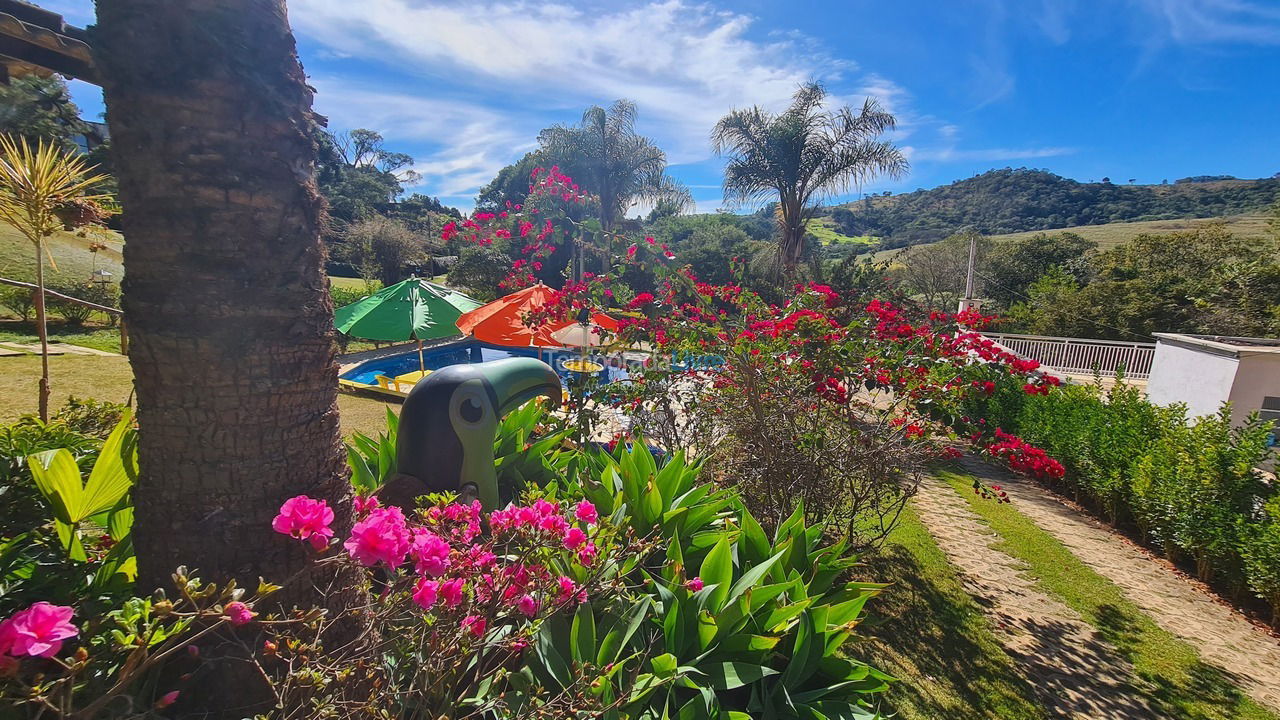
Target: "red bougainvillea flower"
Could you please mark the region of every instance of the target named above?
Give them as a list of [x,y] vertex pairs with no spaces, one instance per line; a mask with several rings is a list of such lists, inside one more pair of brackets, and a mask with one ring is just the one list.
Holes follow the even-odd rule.
[[686,582],[685,585],[688,590],[692,592],[697,592],[704,588],[704,581],[699,577],[694,577]]
[[303,495],[299,495],[288,500],[281,506],[279,513],[273,520],[272,526],[275,531],[302,540],[308,540],[315,550],[322,550],[327,546],[334,533],[330,526],[334,519],[334,512],[324,500],[316,500]]
[[0,624],[0,655],[51,657],[60,651],[64,640],[78,635],[78,629],[70,621],[75,612],[72,607],[54,605],[41,601],[18,613]]
[[410,533],[403,515],[399,508],[395,507],[375,509],[365,518],[356,523],[352,530],[350,538],[343,545],[353,558],[363,565],[370,566],[382,563],[394,568],[403,563],[408,553],[410,545]]
[[238,601],[234,601],[225,605],[223,614],[227,617],[231,624],[235,626],[242,626],[247,624],[253,620],[255,614],[245,603]]

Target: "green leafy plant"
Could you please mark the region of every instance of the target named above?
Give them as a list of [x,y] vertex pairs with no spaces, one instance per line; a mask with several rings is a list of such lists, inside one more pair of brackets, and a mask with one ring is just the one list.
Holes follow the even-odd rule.
[[[106,441],[87,478],[82,481],[80,470],[72,453],[66,449],[46,450],[30,456],[28,462],[36,486],[52,509],[58,536],[71,559],[82,562],[88,560],[83,543],[83,534],[89,526],[98,532],[105,530],[119,547],[126,546],[133,519],[133,508],[128,502],[129,492],[137,476],[137,441],[131,415],[126,413]],[[112,567],[132,580],[134,565],[128,560],[121,560]]]
[[891,678],[843,654],[865,604],[884,586],[840,581],[855,561],[844,542],[825,544],[823,524],[806,526],[801,506],[769,537],[732,491],[697,482],[699,467],[678,453],[660,466],[643,442],[629,446],[620,442],[613,455],[594,453],[589,481],[577,488],[616,523],[643,537],[656,537],[666,549],[643,559],[634,572],[635,590],[610,606],[600,602],[581,606],[572,618],[551,618],[544,624],[530,662],[533,673],[550,687],[588,668],[598,674],[591,691],[612,708],[604,717],[627,718],[874,717],[877,697]]

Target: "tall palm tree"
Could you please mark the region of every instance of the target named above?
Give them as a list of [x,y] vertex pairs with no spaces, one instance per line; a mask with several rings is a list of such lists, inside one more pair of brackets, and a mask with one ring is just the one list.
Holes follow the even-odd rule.
[[878,176],[902,177],[909,165],[900,150],[880,136],[897,125],[895,117],[869,98],[857,113],[847,106],[833,111],[823,110],[827,92],[818,82],[801,85],[788,108],[778,115],[758,107],[732,111],[718,122],[711,134],[715,152],[728,158],[723,184],[726,202],[735,205],[763,202],[777,196],[777,214],[780,233],[779,261],[790,272],[803,257],[806,225],[821,198],[845,192]]
[[[300,493],[327,500],[335,510],[340,535],[352,526],[351,491],[338,419],[336,343],[321,236],[325,206],[316,186],[313,95],[297,57],[283,0],[98,0],[94,47],[102,73],[126,236],[123,306],[131,326],[130,360],[136,377],[140,475],[134,489],[138,589],[144,594],[164,584],[178,564],[198,568],[202,579],[256,587],[259,575],[275,582],[294,577],[279,603],[341,605],[355,576],[317,567],[300,544],[283,542],[271,531],[271,520],[285,499]],[[218,676],[229,695],[219,701],[217,683],[207,684],[210,705],[235,705],[246,693],[226,687],[226,674]]]
[[667,165],[665,153],[649,139],[635,133],[636,105],[628,100],[619,100],[607,109],[593,105],[585,111],[578,126],[553,126],[540,133],[539,142],[550,157],[565,158],[580,187],[599,196],[601,204],[601,225],[606,231],[613,230],[631,208],[642,200],[687,212],[694,204],[690,191],[665,173]]
[[46,238],[64,226],[56,211],[75,200],[98,200],[105,196],[88,194],[91,187],[107,179],[104,175],[93,174],[93,168],[78,155],[67,151],[58,145],[41,140],[33,147],[26,138],[13,138],[0,134],[0,220],[12,226],[32,243],[35,251],[37,289],[34,300],[37,330],[41,346],[42,374],[39,383],[39,413],[41,420],[48,421],[50,392],[43,259],[47,251]]

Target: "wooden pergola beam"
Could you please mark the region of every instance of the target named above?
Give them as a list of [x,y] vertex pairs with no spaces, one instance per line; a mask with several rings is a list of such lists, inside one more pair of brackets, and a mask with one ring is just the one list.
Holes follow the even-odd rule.
[[100,82],[85,30],[67,24],[61,16],[21,0],[0,0],[0,64],[6,76],[18,76],[33,72],[46,74],[55,72],[73,78],[96,84]]

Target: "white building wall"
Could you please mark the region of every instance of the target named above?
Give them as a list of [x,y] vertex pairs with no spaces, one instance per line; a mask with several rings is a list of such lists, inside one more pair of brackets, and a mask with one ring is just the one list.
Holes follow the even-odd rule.
[[1236,358],[1173,344],[1161,338],[1157,343],[1147,387],[1147,399],[1156,405],[1186,404],[1189,418],[1215,413],[1231,396],[1238,363]]
[[1243,355],[1239,360],[1239,365],[1231,395],[1233,421],[1240,422],[1250,413],[1261,409],[1263,398],[1267,396],[1280,397],[1280,353],[1266,353],[1262,354]]

